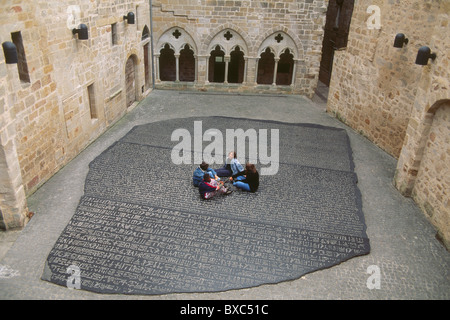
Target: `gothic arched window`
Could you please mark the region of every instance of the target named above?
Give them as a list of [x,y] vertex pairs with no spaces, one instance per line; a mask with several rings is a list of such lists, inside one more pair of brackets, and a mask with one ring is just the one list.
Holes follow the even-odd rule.
[[262,51],[260,58],[258,62],[257,79],[257,84],[272,84],[273,82],[273,78],[275,62],[275,57],[270,48],[267,48],[263,53]]
[[161,81],[175,81],[176,79],[176,62],[175,58],[174,51],[170,46],[169,44],[166,44],[163,49],[160,50],[159,65],[159,73],[160,71],[159,77]]

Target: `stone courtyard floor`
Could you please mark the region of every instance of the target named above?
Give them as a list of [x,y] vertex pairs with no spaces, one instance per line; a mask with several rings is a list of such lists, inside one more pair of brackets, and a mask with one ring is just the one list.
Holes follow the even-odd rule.
[[[392,181],[396,165],[396,160],[364,138],[325,112],[325,104],[322,93],[311,100],[301,96],[253,95],[204,92],[165,91],[155,90],[124,117],[28,198],[29,209],[36,214],[22,231],[0,232],[0,299],[7,300],[36,299],[98,299],[217,300],[255,300],[340,299],[363,300],[412,300],[425,299],[450,300],[450,254],[435,238],[436,231],[413,201],[400,195],[393,186]],[[362,195],[363,209],[371,250],[370,254],[354,258],[333,267],[308,274],[295,280],[251,288],[214,293],[198,293],[143,296],[127,295],[105,295],[79,290],[72,290],[41,280],[44,265],[48,255],[58,237],[74,213],[82,195],[89,163],[110,146],[137,125],[159,121],[200,115],[205,116],[222,116],[279,121],[290,123],[310,123],[346,129],[350,139],[359,188]],[[379,288],[372,286],[379,282]],[[380,274],[373,273],[377,269]]]

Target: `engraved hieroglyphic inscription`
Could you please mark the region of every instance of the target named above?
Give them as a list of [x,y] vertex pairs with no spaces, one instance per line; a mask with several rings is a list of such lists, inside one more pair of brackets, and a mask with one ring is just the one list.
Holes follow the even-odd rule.
[[[361,196],[357,187],[348,138],[344,130],[311,125],[291,125],[268,122],[232,119],[236,128],[276,128],[280,130],[280,163],[278,173],[273,176],[260,176],[260,188],[256,194],[239,191],[204,202],[199,198],[198,189],[192,186],[192,173],[197,165],[176,165],[170,162],[170,133],[177,128],[192,128],[192,119],[178,119],[135,127],[124,137],[106,150],[91,163],[85,186],[85,192],[74,215],[49,254],[42,279],[66,286],[69,276],[67,267],[74,266],[79,270],[79,282],[81,289],[105,293],[156,294],[180,292],[206,292],[243,288],[295,279],[309,272],[334,265],[356,256],[367,254],[370,250],[362,212]],[[202,118],[207,126],[223,130],[226,126],[223,118]]]
[[244,287],[270,282],[278,282],[318,268],[324,268],[350,256],[364,254],[368,241],[362,238],[287,227],[283,227],[248,221],[231,219],[154,207],[99,199],[90,197],[83,197],[76,216],[72,219],[50,254],[48,262],[54,269],[54,281],[64,283],[68,276],[63,272],[68,264],[77,265],[81,271],[81,287],[86,289],[105,292],[156,293],[190,291],[211,291],[218,287],[225,289]]

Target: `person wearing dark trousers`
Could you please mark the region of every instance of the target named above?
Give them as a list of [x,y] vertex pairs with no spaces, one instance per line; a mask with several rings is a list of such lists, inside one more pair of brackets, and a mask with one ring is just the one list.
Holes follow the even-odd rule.
[[233,179],[235,179],[240,176],[244,174],[244,169],[242,165],[240,163],[237,158],[237,155],[235,151],[230,151],[226,160],[226,164],[221,168],[215,170],[217,175],[220,177],[233,177]]

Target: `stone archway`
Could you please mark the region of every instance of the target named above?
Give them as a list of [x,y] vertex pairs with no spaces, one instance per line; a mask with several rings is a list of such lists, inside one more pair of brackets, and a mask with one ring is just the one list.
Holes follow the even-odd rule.
[[150,40],[149,42],[150,34],[147,25],[145,25],[143,29],[142,34],[141,41],[145,41],[143,47],[144,67],[144,79],[145,89],[148,89],[150,86]]
[[208,67],[209,73],[208,78],[210,82],[224,83],[225,79],[225,53],[222,48],[218,45],[210,52],[209,65],[209,69]]
[[450,248],[450,204],[449,200],[450,180],[450,117],[450,100],[446,100],[434,105],[428,112],[429,117],[427,134],[423,138],[425,142],[422,155],[419,155],[420,161],[420,166],[417,173],[411,195],[414,200],[422,209],[430,221],[438,229],[438,236],[447,248]]
[[[257,72],[256,80],[257,84],[288,85],[293,85],[296,71],[296,61],[298,61],[299,52],[295,43],[291,36],[281,30],[273,33],[263,41],[258,51]],[[280,66],[281,68],[281,72],[277,71]],[[286,77],[285,72],[289,75]]]
[[157,81],[187,81],[191,82],[196,81],[197,75],[197,47],[191,35],[181,27],[176,26],[167,30],[162,34],[157,43],[157,52],[156,56],[157,72]]
[[175,52],[168,43],[160,50],[159,63],[159,79],[162,81],[176,81],[176,63]]
[[187,43],[181,51],[180,49],[179,64],[179,80],[183,82],[184,81],[191,82],[195,81],[195,59],[194,52]]
[[27,221],[27,214],[28,212],[24,188],[22,184],[21,172],[16,151],[15,143],[11,140],[4,145],[0,144],[0,179],[1,183],[0,188],[0,230],[4,230],[15,229],[24,227]]
[[228,82],[231,83],[242,83],[244,80],[245,68],[245,64],[244,53],[239,46],[236,46],[234,50],[230,53],[230,58],[228,74]]
[[280,56],[280,60],[279,60],[277,68],[276,83],[278,85],[291,85],[292,81],[294,65],[293,55],[290,53],[289,49],[286,49]]
[[236,31],[229,28],[225,28],[214,35],[208,45],[207,70],[208,81],[213,82],[226,83],[241,83],[245,82],[247,65],[247,61],[248,47],[243,37]]
[[264,52],[261,53],[260,58],[258,62],[257,77],[257,84],[272,84],[273,82],[273,75],[275,63],[274,54],[270,49],[271,48],[267,48]]

